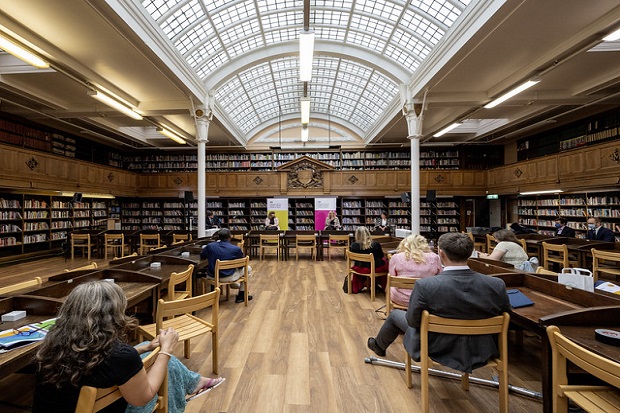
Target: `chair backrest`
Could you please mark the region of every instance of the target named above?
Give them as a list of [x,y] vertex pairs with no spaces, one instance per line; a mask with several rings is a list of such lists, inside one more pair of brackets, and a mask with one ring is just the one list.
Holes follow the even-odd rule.
[[475,335],[498,334],[498,343],[499,357],[507,366],[507,335],[510,318],[509,314],[505,312],[498,316],[482,319],[476,319],[472,320],[445,318],[430,314],[426,309],[422,313],[420,329],[420,351],[421,357],[429,358],[428,341],[428,333],[431,332],[443,334],[450,334],[468,336]]
[[[156,246],[159,246],[160,242],[160,235],[158,234],[140,234],[140,242],[141,246],[146,241],[156,241]],[[155,243],[149,243],[147,242],[149,245],[152,244],[154,245]]]
[[607,261],[620,262],[620,253],[616,252],[612,252],[603,250],[598,250],[592,247],[591,251],[593,259],[593,266],[595,267],[601,264],[600,260],[601,261]]
[[210,323],[201,318],[202,322],[207,324],[215,330],[217,329],[219,305],[220,288],[216,288],[213,292],[189,298],[179,300],[167,301],[160,299],[158,303],[156,314],[156,332],[162,329],[164,319],[186,314],[191,315],[191,313],[207,308],[213,307],[212,316],[212,320]]
[[527,253],[527,244],[525,239],[519,239],[519,240],[524,251]]
[[537,266],[536,273],[538,274],[553,275],[558,276],[558,273],[553,271],[549,270],[546,269],[541,266],[539,266],[538,268]]
[[566,361],[567,359],[582,369],[609,384],[616,387],[620,387],[620,364],[610,359],[598,355],[588,350],[561,334],[560,329],[556,326],[547,326],[547,333],[551,348],[552,356],[553,388],[567,383],[566,370]]
[[[81,386],[75,413],[94,413],[101,410],[122,398],[121,392],[117,386],[106,388],[97,388],[89,386]],[[151,368],[157,358],[160,349],[156,348],[142,360],[144,366],[147,371]],[[160,397],[167,401],[167,384],[162,384],[162,389],[160,389]],[[167,377],[164,377],[164,383],[167,383]]]
[[[193,264],[190,264],[186,270],[179,273],[175,272],[171,273],[171,275],[168,284],[168,291],[167,300],[170,301],[175,300],[178,294],[180,294],[182,298],[192,297],[192,277],[194,266]],[[185,283],[185,289],[181,291],[176,291],[176,286]]]
[[328,238],[330,242],[330,246],[332,245],[331,242],[332,241],[342,242],[346,242],[347,247],[349,246],[350,238],[350,236],[348,235],[334,235],[330,234],[329,233]]
[[221,260],[217,259],[214,271],[214,276],[218,283],[219,281],[219,275],[221,270],[230,269],[235,269],[243,267],[244,269],[244,277],[247,279],[248,274],[249,256],[245,256],[245,257],[237,259],[231,260]]
[[191,234],[183,233],[184,234],[179,234],[175,233],[172,237],[173,243],[183,242],[184,241],[188,241],[192,240],[192,238]]
[[400,276],[395,276],[388,274],[385,292],[386,298],[386,311],[388,316],[393,308],[403,308],[402,306],[394,304],[391,299],[391,287],[397,288],[414,290],[415,283],[419,278]]
[[[570,267],[569,266],[568,249],[566,244],[552,244],[542,241],[543,249],[543,265],[546,267],[548,261],[559,262],[563,265],[564,268]],[[549,255],[549,251],[558,253],[558,256]]]
[[64,269],[64,271],[62,272],[66,273],[75,271],[79,271],[92,269],[94,270],[98,268],[97,263],[93,261],[92,263],[81,267],[80,267],[72,269]]
[[473,233],[469,232],[467,232],[467,235],[470,239],[471,240],[475,242],[475,239]]
[[486,234],[486,245],[487,253],[490,254],[493,250],[497,244],[497,243],[494,237],[490,234]]
[[347,261],[347,268],[351,269],[354,261],[361,262],[365,262],[370,264],[371,273],[375,273],[375,262],[373,253],[364,254],[351,252],[350,250],[345,250]]
[[104,234],[104,240],[105,244],[108,244],[110,240],[111,241],[121,241],[122,244],[124,244],[124,235],[123,233],[117,234],[119,233],[113,233],[109,234],[108,233]]
[[313,246],[316,245],[316,236],[314,235],[310,235],[296,234],[296,245],[299,245],[300,242],[306,244],[301,246],[311,246],[307,243],[312,243]]
[[274,247],[278,245],[279,244],[280,236],[279,234],[259,234],[260,247],[261,246],[267,246]]
[[88,244],[90,244],[91,240],[91,235],[89,234],[71,233],[71,237],[72,241],[87,241]]
[[0,295],[6,294],[23,289],[35,286],[39,286],[43,283],[41,277],[36,277],[32,280],[26,281],[14,284],[0,288]]

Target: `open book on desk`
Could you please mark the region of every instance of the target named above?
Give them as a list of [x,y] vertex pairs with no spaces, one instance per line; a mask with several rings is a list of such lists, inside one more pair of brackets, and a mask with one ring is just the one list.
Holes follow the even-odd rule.
[[16,329],[11,329],[0,332],[0,353],[9,351],[15,348],[38,341],[42,341],[50,329],[56,322],[56,318],[52,318],[38,323],[34,323],[23,326]]

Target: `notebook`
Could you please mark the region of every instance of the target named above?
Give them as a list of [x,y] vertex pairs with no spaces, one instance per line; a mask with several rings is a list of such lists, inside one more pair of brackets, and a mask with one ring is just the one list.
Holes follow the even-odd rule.
[[529,306],[534,305],[534,302],[525,295],[520,291],[516,289],[507,290],[507,291],[510,302],[512,308],[517,308]]

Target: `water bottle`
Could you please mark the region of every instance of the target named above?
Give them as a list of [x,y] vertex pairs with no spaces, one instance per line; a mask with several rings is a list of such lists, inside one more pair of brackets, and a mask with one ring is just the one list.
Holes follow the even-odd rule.
[[435,247],[434,241],[432,240],[431,239],[429,243],[430,249],[434,251]]

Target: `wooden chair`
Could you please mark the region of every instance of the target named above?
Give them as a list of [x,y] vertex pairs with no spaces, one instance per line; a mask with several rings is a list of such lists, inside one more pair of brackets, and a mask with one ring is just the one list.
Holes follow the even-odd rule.
[[[199,278],[201,285],[201,290],[203,294],[206,292],[206,285],[212,285],[216,288],[220,288],[220,286],[225,285],[226,287],[226,300],[229,300],[230,286],[235,283],[244,284],[244,298],[245,306],[249,305],[248,304],[249,286],[248,282],[249,276],[249,256],[246,257],[232,260],[216,260],[216,264],[214,272],[214,277],[205,277]],[[240,278],[234,281],[227,281],[226,278],[220,278],[220,271],[228,269],[235,269],[244,267],[244,275]]]
[[26,281],[14,284],[0,288],[0,296],[17,291],[23,289],[36,286],[40,286],[42,283],[41,277],[36,277],[32,280]]
[[331,250],[341,250],[345,253],[349,250],[350,246],[350,239],[349,235],[334,235],[330,234],[328,237],[328,260],[331,261]]
[[474,249],[478,251],[486,252],[487,245],[486,242],[476,241],[474,236],[473,233],[469,232],[467,232],[468,237],[474,242]]
[[538,266],[540,267],[537,267],[536,272],[537,274],[554,275],[557,277],[558,275],[558,273],[553,271],[548,270],[542,267],[542,266]]
[[[552,405],[554,413],[567,412],[569,399],[588,412],[608,413],[615,412],[620,412],[620,364],[612,360],[598,355],[587,350],[578,344],[563,336],[557,326],[547,326],[547,333],[551,347],[552,369]],[[609,384],[609,386],[577,385],[569,385],[567,377],[567,360],[592,375]]]
[[403,306],[392,302],[391,297],[391,287],[398,288],[409,289],[413,290],[415,283],[418,279],[418,278],[399,276],[395,276],[388,274],[387,279],[385,294],[386,294],[386,315],[390,316],[389,315],[393,309],[407,310],[407,306]]
[[[159,300],[156,313],[156,323],[139,327],[138,332],[141,342],[143,337],[151,340],[163,329],[171,327],[175,329],[179,335],[179,341],[184,341],[184,354],[185,358],[189,359],[191,354],[190,343],[190,339],[208,333],[212,333],[212,356],[213,372],[217,375],[218,367],[218,333],[219,299],[220,291],[217,287],[215,291],[194,297],[172,301]],[[211,307],[212,307],[211,318],[210,322],[199,317],[192,315],[193,312],[199,311]]]
[[566,244],[552,244],[542,241],[543,249],[543,262],[542,266],[546,269],[550,269],[549,264],[553,262],[558,263],[564,268],[568,268],[572,265],[577,266],[577,260],[570,260],[568,250]]
[[98,268],[97,263],[93,261],[92,263],[81,267],[80,267],[72,269],[64,269],[63,272],[66,273],[75,271],[90,270],[90,269],[94,270]]
[[[429,413],[429,390],[428,369],[432,361],[429,356],[428,337],[429,332],[444,334],[473,335],[498,334],[499,338],[498,342],[499,358],[489,360],[488,366],[495,366],[498,370],[500,413],[508,413],[508,358],[507,335],[510,318],[509,313],[503,313],[502,315],[485,319],[471,320],[443,318],[429,314],[427,310],[423,310],[420,328],[420,347],[421,367],[420,371],[421,381],[421,405],[423,413]],[[406,380],[408,388],[412,388],[412,380],[411,357],[407,352],[406,357]],[[469,387],[469,373],[461,373],[462,388],[467,391]]]
[[123,256],[125,252],[125,246],[129,247],[125,243],[125,238],[123,233],[115,233],[108,234],[107,232],[104,236],[104,259],[107,260],[108,258],[108,249],[112,249],[114,253],[114,256]]
[[[366,254],[355,253],[345,249],[345,253],[347,261],[347,272],[348,294],[351,294],[352,288],[351,282],[353,273],[354,274],[370,278],[371,286],[370,284],[371,297],[371,301],[374,301],[375,297],[375,278],[378,276],[386,276],[389,272],[376,272],[375,267],[374,255],[372,253]],[[354,270],[352,267],[355,261],[369,263],[370,267],[370,272],[367,274],[360,273]]]
[[527,244],[525,239],[519,239],[520,242],[523,249],[526,253],[528,252],[527,248]]
[[[175,272],[171,273],[171,275],[168,284],[167,297],[166,301],[171,301],[184,299],[192,296],[192,277],[194,266],[193,264],[190,264],[186,270],[179,273]],[[180,285],[185,283],[184,290],[176,290],[176,286]]]
[[174,233],[172,236],[172,244],[176,244],[178,243],[190,241],[192,240],[192,236],[191,234],[183,233]]
[[598,250],[592,247],[591,251],[593,259],[593,273],[594,281],[596,282],[601,274],[609,274],[614,276],[615,280],[618,280],[618,276],[620,276],[620,253],[601,250]]
[[[97,388],[89,386],[81,386],[75,412],[78,413],[94,413],[99,411],[122,398],[121,392],[117,386],[106,388]],[[168,398],[168,379],[166,371],[162,384],[158,392],[157,402],[153,410],[155,412],[167,412]],[[158,348],[149,353],[142,361],[144,366],[147,371],[151,368],[158,356],[160,349]]]
[[140,234],[140,240],[139,251],[140,255],[144,255],[152,249],[161,247],[161,239],[159,234]]
[[295,244],[296,260],[298,260],[300,250],[309,250],[313,260],[316,260],[316,255],[317,245],[316,236],[311,234],[305,235],[297,234],[295,240]]
[[74,260],[75,249],[79,249],[86,250],[87,254],[87,260],[91,260],[91,252],[94,245],[91,241],[91,235],[89,234],[71,233],[71,259]]
[[490,234],[486,234],[486,253],[491,254],[493,250],[497,244],[497,242],[494,237]]
[[263,260],[264,255],[266,251],[275,250],[277,260],[279,260],[280,252],[280,234],[259,234],[259,252],[260,260]]

